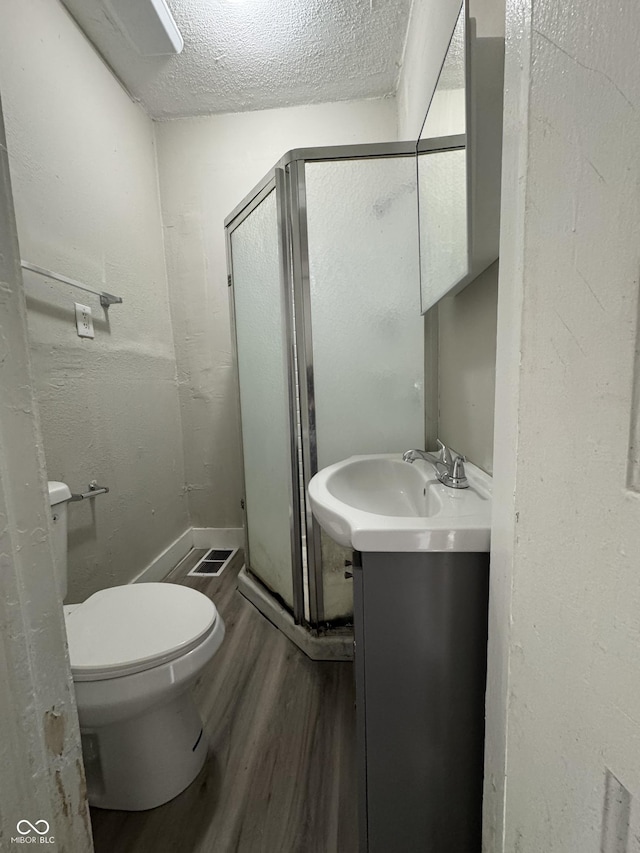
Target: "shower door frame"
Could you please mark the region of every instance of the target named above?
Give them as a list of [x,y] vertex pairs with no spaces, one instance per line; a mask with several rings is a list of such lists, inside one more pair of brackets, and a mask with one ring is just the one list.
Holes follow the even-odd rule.
[[246,566],[251,571],[242,426],[242,411],[239,380],[239,369],[235,304],[233,293],[233,271],[232,234],[260,205],[274,191],[276,199],[278,252],[281,295],[281,315],[283,334],[283,368],[285,372],[289,412],[287,437],[290,451],[291,475],[288,485],[290,541],[291,545],[293,608],[294,622],[299,623],[304,615],[304,595],[302,561],[302,542],[300,526],[300,513],[292,510],[300,504],[298,453],[297,448],[297,415],[293,331],[290,319],[292,312],[288,228],[286,212],[286,192],[284,171],[275,167],[260,184],[249,200],[225,219],[225,229],[232,349],[232,361],[236,383],[237,407],[241,444],[241,462],[243,489],[242,507],[244,524],[244,548]]
[[[313,516],[307,496],[308,483],[318,470],[314,380],[310,277],[305,170],[306,162],[316,162],[415,157],[417,170],[417,143],[413,141],[334,146],[294,149],[286,153],[229,215],[225,220],[230,293],[230,304],[234,363],[237,377],[237,346],[233,297],[231,292],[232,268],[230,233],[269,193],[273,186],[281,186],[281,192],[277,199],[281,263],[281,284],[286,294],[285,302],[290,313],[286,319],[289,380],[289,419],[292,441],[292,471],[296,472],[292,492],[292,531],[297,510],[299,559],[293,559],[294,580],[294,622],[304,623],[316,633],[327,626],[325,618],[320,526]],[[420,142],[420,153],[434,153],[465,147],[466,135],[426,139]],[[308,600],[308,617],[304,607],[304,574],[301,543],[301,516],[303,512],[306,531]],[[296,393],[296,361],[301,440],[303,495],[299,489],[298,440],[298,401]],[[244,506],[245,538],[247,534],[246,505]]]

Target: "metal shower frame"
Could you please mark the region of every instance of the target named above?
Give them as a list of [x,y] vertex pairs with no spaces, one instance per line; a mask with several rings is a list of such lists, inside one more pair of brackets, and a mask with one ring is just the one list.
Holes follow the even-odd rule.
[[[233,287],[232,233],[272,192],[276,193],[283,329],[285,336],[285,364],[289,400],[288,439],[291,451],[290,504],[290,530],[292,554],[293,617],[296,624],[303,623],[317,631],[326,624],[325,617],[320,528],[313,517],[306,493],[309,481],[318,469],[314,381],[305,163],[399,157],[416,157],[416,141],[292,149],[286,153],[225,219],[226,245],[233,356],[236,382],[238,378],[237,335]],[[462,135],[420,141],[420,152],[433,153],[465,147],[466,137]],[[303,514],[306,534],[309,616],[305,617],[301,522]],[[248,539],[248,523],[246,503],[243,498],[246,566],[254,578],[261,579],[252,571]],[[299,404],[302,472],[299,465],[298,425]],[[242,426],[239,385],[237,394],[240,431]],[[304,494],[299,490],[301,472]],[[245,482],[243,461],[243,487]]]

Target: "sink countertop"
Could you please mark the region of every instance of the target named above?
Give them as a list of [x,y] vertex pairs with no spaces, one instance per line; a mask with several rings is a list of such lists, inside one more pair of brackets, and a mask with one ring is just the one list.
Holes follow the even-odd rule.
[[308,491],[313,513],[325,532],[341,545],[365,552],[406,552],[439,551],[485,552],[490,550],[491,508],[491,477],[470,462],[464,463],[470,488],[456,490],[439,483],[432,464],[419,460],[411,464],[403,461],[401,453],[354,456],[323,469],[310,480]]

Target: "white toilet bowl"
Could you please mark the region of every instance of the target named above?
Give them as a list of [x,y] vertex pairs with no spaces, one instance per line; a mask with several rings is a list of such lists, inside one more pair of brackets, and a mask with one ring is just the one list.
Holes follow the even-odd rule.
[[219,647],[224,637],[224,622],[209,598],[187,587],[161,583],[143,583],[111,588],[97,592],[80,605],[64,606],[71,665],[81,730],[89,803],[105,809],[143,810],[159,806],[179,794],[195,777],[206,759],[207,741],[189,689]]
[[[190,690],[197,677],[218,649],[224,637],[225,626],[213,603],[204,595],[190,588],[173,584],[145,583],[114,587],[97,592],[81,604],[64,607],[72,673],[79,716],[89,800],[92,805],[107,809],[142,810],[156,807],[178,795],[193,780],[205,761],[208,746]],[[68,507],[72,492],[65,483],[50,480],[48,487],[52,518],[52,539],[56,576],[62,601],[67,595],[67,555]]]

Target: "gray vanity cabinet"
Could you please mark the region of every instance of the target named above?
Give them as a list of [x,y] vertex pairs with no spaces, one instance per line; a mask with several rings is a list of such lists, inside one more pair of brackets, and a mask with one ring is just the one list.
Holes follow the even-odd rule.
[[355,553],[354,558],[355,651],[358,739],[361,853],[480,853],[481,826],[489,555],[485,553]]

